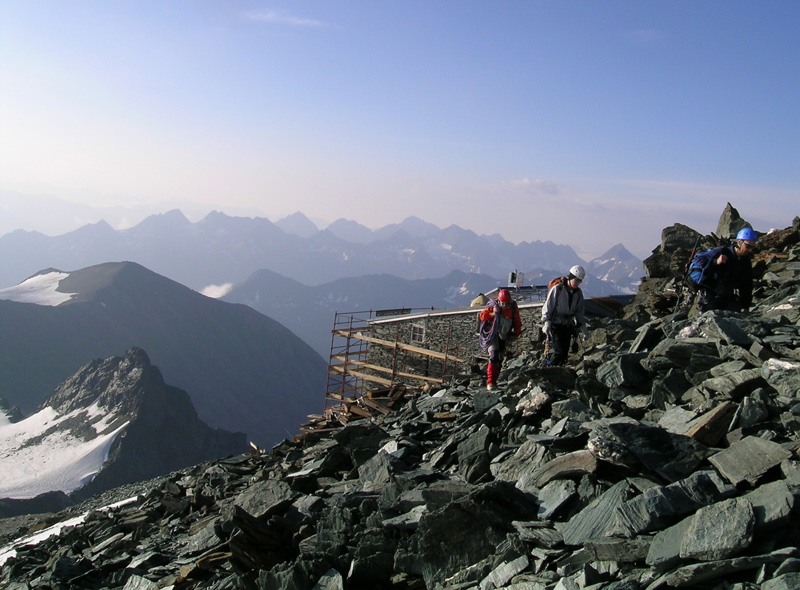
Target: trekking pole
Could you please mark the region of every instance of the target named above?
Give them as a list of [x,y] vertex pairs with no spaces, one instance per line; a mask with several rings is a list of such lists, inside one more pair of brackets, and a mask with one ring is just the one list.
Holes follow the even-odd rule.
[[681,305],[682,299],[683,298],[684,284],[688,275],[690,267],[695,255],[702,236],[698,234],[695,244],[685,265],[680,283],[676,292],[677,298],[676,305],[669,323],[670,323],[674,320]]
[[695,244],[691,252],[684,269],[683,275],[685,276],[688,274],[691,263],[697,251],[700,240],[702,236],[699,233],[695,243]]

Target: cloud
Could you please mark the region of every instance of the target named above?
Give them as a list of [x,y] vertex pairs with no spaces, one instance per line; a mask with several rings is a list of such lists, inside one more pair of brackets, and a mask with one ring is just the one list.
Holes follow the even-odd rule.
[[272,10],[263,10],[259,11],[250,11],[243,14],[244,18],[252,21],[261,22],[298,27],[323,28],[330,26],[326,23],[317,20],[299,17],[294,15]]
[[504,181],[502,186],[517,190],[521,190],[528,193],[555,196],[561,194],[561,189],[557,184],[537,179],[532,180],[528,178],[524,178],[520,180]]
[[211,298],[218,299],[226,295],[231,291],[233,287],[233,283],[224,283],[226,284],[219,285],[211,284],[204,288],[201,292],[204,295]]

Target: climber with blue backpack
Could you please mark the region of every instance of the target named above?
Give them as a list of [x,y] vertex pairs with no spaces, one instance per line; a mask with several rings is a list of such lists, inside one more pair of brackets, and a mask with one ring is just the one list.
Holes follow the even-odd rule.
[[697,301],[699,311],[723,310],[748,312],[752,302],[753,281],[751,258],[759,236],[752,228],[746,227],[739,231],[734,244],[710,249],[695,255],[690,263],[686,280],[688,287],[699,295]]
[[496,300],[492,298],[479,314],[480,325],[479,330],[479,339],[482,350],[488,353],[489,358],[487,368],[486,386],[489,391],[497,389],[497,381],[509,342],[520,335],[522,331],[522,324],[518,306],[507,289],[501,289]]

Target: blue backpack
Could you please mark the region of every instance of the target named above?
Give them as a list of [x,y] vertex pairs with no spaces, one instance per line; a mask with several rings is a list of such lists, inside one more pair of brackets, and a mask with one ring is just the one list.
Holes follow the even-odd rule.
[[688,275],[696,285],[701,285],[702,283],[706,272],[718,256],[718,252],[721,248],[713,248],[696,254],[693,258],[689,266],[689,270]]

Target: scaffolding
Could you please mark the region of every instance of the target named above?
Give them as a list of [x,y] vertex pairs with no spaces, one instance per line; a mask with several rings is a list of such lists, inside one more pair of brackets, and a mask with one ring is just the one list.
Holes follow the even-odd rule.
[[372,318],[372,311],[367,312],[336,313],[331,334],[331,347],[325,399],[325,409],[332,405],[340,405],[363,395],[364,387],[364,379],[359,371],[354,371],[353,368],[361,366],[368,358],[368,342],[355,338],[355,334],[369,331],[369,324],[368,320]]
[[[444,353],[400,342],[397,336],[394,342],[371,336],[370,320],[384,313],[369,311],[344,313],[336,312],[332,331],[331,350],[325,399],[325,407],[350,403],[362,397],[366,393],[367,383],[373,383],[380,387],[390,389],[397,384],[410,380],[439,384],[445,383],[448,371],[454,373],[457,364],[467,362],[458,357],[458,346],[451,355],[449,332]],[[442,361],[442,372],[440,378],[408,372],[406,363],[409,353]],[[370,346],[388,347],[392,352],[391,366],[384,366],[368,362]]]

